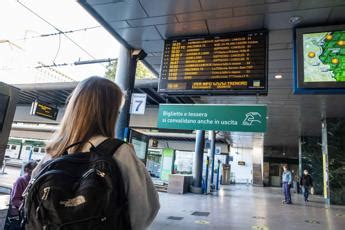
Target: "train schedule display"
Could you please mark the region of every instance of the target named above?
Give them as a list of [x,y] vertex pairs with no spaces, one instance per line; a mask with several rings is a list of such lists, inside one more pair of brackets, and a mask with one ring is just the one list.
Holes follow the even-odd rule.
[[204,37],[199,37],[181,38],[166,40],[163,55],[159,86],[159,92],[169,94],[225,94],[267,94],[267,31],[254,31],[252,32],[244,32]]

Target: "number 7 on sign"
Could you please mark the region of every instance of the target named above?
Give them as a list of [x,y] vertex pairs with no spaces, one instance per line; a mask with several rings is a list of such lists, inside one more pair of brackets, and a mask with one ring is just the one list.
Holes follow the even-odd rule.
[[146,101],[147,95],[145,94],[132,94],[131,107],[131,114],[143,114],[145,113]]
[[143,103],[143,101],[141,100],[135,100],[135,104],[136,102],[137,104],[135,108],[135,111],[138,112],[140,107]]

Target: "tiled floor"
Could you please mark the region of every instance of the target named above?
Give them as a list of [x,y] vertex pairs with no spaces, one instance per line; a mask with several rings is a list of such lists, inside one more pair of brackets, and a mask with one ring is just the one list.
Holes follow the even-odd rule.
[[[242,185],[231,186],[223,186],[219,192],[218,196],[189,194],[179,195],[164,193],[160,193],[161,210],[151,227],[152,230],[179,230],[206,229],[263,230],[341,230],[345,229],[345,206],[333,206],[327,210],[324,206],[322,197],[312,196],[309,204],[305,205],[301,195],[293,194],[293,205],[283,205],[282,202],[283,197],[280,188],[265,188]],[[9,167],[6,169],[7,175],[0,175],[0,185],[7,186],[11,186],[20,173],[20,168]],[[1,196],[0,205],[3,209],[8,199],[8,196]],[[6,213],[0,213],[0,229],[2,229],[1,224],[1,217]]]
[[[345,229],[345,206],[333,206],[327,210],[324,206],[322,197],[311,197],[311,201],[306,206],[301,195],[293,194],[293,205],[282,205],[282,194],[280,188],[264,188],[248,186],[229,186],[223,187],[218,196],[211,196],[188,194],[180,195],[160,193],[161,209],[151,228],[154,230],[185,229],[189,230],[194,229],[222,229],[249,230],[253,229],[268,230],[290,230],[294,229],[299,230],[309,229],[316,230],[336,230]],[[209,212],[209,216],[196,216],[191,214],[195,212]],[[183,217],[182,219],[173,217]]]

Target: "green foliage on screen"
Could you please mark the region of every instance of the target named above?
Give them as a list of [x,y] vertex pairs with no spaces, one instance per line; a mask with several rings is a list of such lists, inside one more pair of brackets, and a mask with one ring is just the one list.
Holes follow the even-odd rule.
[[327,32],[304,34],[303,37],[304,75],[304,82],[345,82],[345,31],[336,31],[334,32]]

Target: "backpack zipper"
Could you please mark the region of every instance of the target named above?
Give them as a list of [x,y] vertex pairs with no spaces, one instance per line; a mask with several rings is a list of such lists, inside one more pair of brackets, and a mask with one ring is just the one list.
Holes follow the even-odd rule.
[[43,190],[43,194],[41,198],[43,200],[47,200],[49,193],[51,188],[49,187],[45,187]]
[[101,177],[105,177],[106,175],[107,174],[99,170],[96,170],[97,175],[99,175]]
[[105,175],[107,174],[97,169],[91,169],[89,170],[82,175],[81,179],[83,179],[87,178],[90,174],[95,172],[98,176],[103,177],[107,176]]

